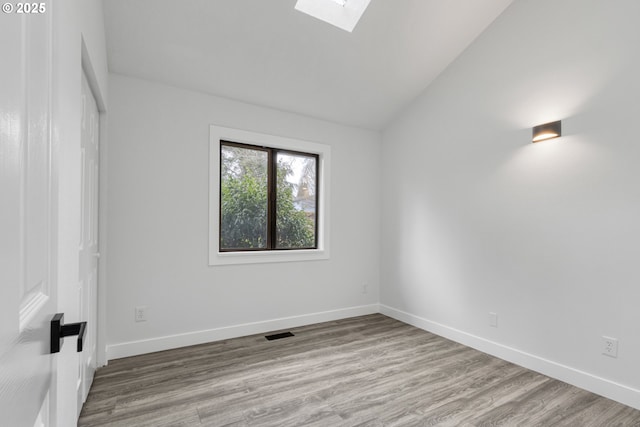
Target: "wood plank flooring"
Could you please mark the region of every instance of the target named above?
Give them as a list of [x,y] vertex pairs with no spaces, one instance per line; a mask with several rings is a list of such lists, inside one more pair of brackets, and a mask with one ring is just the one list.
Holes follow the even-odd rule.
[[107,367],[99,369],[79,421],[79,426],[343,426],[607,426],[640,426],[640,411],[506,362],[379,314],[290,329],[296,336],[268,342],[262,334],[111,361]]

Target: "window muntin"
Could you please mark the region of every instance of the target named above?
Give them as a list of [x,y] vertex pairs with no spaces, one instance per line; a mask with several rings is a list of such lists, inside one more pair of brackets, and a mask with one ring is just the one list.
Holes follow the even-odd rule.
[[283,149],[264,147],[227,141],[220,141],[220,157],[219,248],[220,252],[318,249],[318,180],[319,158],[317,154],[299,152]]

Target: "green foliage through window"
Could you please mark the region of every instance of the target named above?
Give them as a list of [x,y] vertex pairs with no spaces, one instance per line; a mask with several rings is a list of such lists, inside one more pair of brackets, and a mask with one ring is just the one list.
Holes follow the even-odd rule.
[[317,155],[225,142],[221,142],[220,151],[220,251],[288,249],[308,249],[317,248],[317,173],[318,159]]

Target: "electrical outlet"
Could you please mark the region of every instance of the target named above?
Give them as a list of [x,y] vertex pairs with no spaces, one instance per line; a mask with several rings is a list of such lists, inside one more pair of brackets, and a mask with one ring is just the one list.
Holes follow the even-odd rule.
[[362,289],[362,293],[365,294],[369,293],[368,292],[368,284],[364,284]]
[[610,357],[617,358],[618,348],[618,339],[610,337],[602,336],[602,354]]
[[489,312],[489,326],[498,328],[498,318],[497,313],[493,312]]
[[139,306],[135,307],[135,321],[138,322],[146,321],[147,319],[147,307],[145,306]]

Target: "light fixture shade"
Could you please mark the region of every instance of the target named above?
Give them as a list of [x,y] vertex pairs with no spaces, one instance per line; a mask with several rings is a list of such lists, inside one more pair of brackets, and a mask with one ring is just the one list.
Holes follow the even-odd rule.
[[561,137],[561,121],[556,121],[536,126],[533,128],[532,137],[532,142],[537,142],[554,138]]

